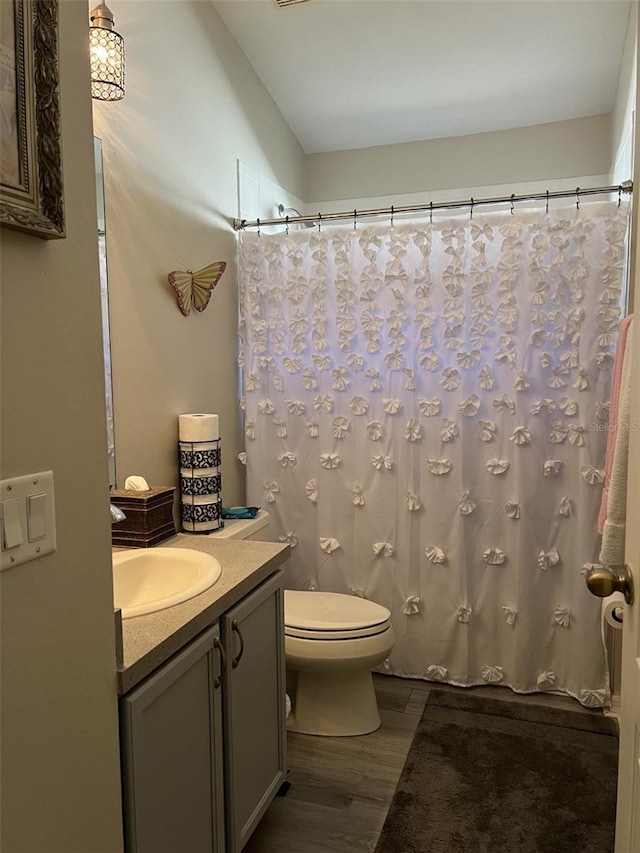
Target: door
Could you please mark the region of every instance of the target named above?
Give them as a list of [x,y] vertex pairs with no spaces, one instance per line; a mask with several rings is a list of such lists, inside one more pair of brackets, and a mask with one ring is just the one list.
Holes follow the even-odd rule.
[[[627,506],[627,529],[626,560],[634,579],[635,601],[633,605],[625,605],[623,633],[620,723],[620,749],[615,853],[638,853],[640,849],[640,605],[637,600],[640,588],[640,485],[640,433],[631,436],[631,453],[629,463],[629,484]],[[640,381],[636,381],[635,392],[635,403],[632,407],[631,423],[640,424]],[[640,340],[636,339],[634,346],[635,375],[640,377]]]
[[121,721],[126,853],[222,853],[224,848],[222,748],[220,678],[216,676],[216,650],[220,643],[218,630],[216,625],[205,632],[121,700]]
[[286,756],[283,590],[283,574],[280,570],[224,615],[222,621],[222,636],[229,662],[223,683],[224,705],[226,817],[227,853],[239,853],[242,849],[284,780]]
[[[615,853],[637,853],[640,849],[640,589],[640,197],[640,135],[636,130],[634,161],[634,189],[630,276],[631,286],[631,309],[634,313],[634,332],[632,368],[632,390],[630,419],[625,558],[633,578],[635,596],[633,605],[625,605],[623,632],[620,722],[620,746]],[[640,93],[636,88],[636,116],[639,115]]]
[[[623,632],[620,724],[620,749],[615,853],[637,853],[640,849],[640,605],[638,598],[640,591],[640,313],[640,278],[638,220],[637,215],[634,227],[636,248],[633,275],[635,299],[632,374],[634,378],[632,386],[630,446],[628,478],[626,540],[626,560],[633,577],[636,598],[632,605],[625,605]],[[635,185],[640,188],[640,181]]]

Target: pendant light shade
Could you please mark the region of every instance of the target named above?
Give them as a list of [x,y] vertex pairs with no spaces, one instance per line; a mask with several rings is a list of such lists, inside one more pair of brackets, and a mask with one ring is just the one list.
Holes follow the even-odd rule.
[[90,14],[90,57],[92,98],[100,100],[111,101],[123,99],[125,93],[124,86],[124,38],[113,29],[114,19],[113,15],[105,4],[101,4],[92,10]]

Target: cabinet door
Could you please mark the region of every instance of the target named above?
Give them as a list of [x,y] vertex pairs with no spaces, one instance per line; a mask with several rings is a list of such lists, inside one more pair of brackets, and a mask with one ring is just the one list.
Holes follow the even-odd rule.
[[229,664],[224,682],[224,721],[226,756],[225,773],[227,799],[226,820],[227,853],[239,853],[284,780],[286,769],[285,686],[284,663],[283,573],[279,571],[224,615],[222,622],[223,642],[229,658]]
[[216,658],[220,639],[217,625],[208,630],[121,700],[121,723],[126,847],[127,853],[220,853],[224,850],[223,825],[223,781],[220,680]]

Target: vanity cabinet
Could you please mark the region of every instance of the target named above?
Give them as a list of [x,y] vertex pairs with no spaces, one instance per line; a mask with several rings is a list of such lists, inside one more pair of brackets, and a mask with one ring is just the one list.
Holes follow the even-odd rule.
[[286,761],[283,594],[282,571],[278,571],[226,612],[211,626],[120,700],[125,830],[125,850],[131,853],[239,853],[285,779]]

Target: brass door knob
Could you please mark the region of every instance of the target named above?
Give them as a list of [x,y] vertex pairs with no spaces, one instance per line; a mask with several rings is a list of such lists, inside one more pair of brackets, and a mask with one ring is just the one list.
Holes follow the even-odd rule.
[[633,577],[627,565],[613,567],[605,565],[592,567],[586,574],[586,584],[591,593],[600,597],[607,597],[617,591],[623,593],[626,604],[632,604],[634,599]]

